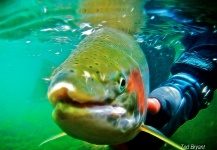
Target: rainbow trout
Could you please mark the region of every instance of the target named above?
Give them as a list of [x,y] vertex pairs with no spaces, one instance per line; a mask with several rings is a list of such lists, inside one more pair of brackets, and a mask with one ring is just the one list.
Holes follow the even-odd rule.
[[[127,141],[133,138],[138,132],[139,126],[143,123],[146,112],[146,96],[148,93],[148,66],[144,54],[140,48],[131,37],[117,30],[110,28],[102,28],[85,38],[59,68],[54,72],[48,92],[48,97],[51,103],[55,107],[53,114],[54,119],[57,123],[66,133],[75,137],[92,143],[101,144],[115,144]],[[113,138],[115,134],[118,138]]]
[[48,91],[48,97],[54,108],[53,115],[54,120],[67,135],[95,144],[106,144],[113,145],[123,143],[128,141],[135,137],[141,130],[149,133],[180,149],[181,147],[168,139],[164,136],[153,129],[144,125],[146,112],[147,112],[146,99],[149,91],[148,90],[149,83],[148,68],[145,56],[139,46],[132,37],[118,30],[110,28],[101,28],[85,38],[62,64],[54,71]]
[[[94,11],[99,12],[91,16],[90,14],[80,20],[88,20],[97,25],[100,21],[100,17],[106,20],[106,25],[111,27],[103,27],[95,31],[80,42],[76,49],[74,49],[69,57],[53,72],[50,85],[48,91],[48,98],[54,107],[53,116],[55,121],[66,134],[75,138],[89,142],[89,143],[114,145],[124,143],[134,138],[141,131],[147,132],[159,138],[177,148],[182,150],[182,147],[170,140],[154,129],[144,125],[147,108],[146,99],[149,92],[149,75],[148,68],[145,56],[142,50],[130,34],[131,32],[135,33],[139,29],[138,24],[142,24],[140,19],[141,15],[142,1],[125,1],[121,0],[113,1],[96,0],[96,2],[91,0],[82,1],[80,12],[89,14]],[[139,7],[129,7],[134,3],[139,3]],[[127,14],[128,11],[130,14],[128,18],[122,15],[121,13]],[[113,19],[107,13],[111,13],[117,18]],[[126,9],[119,9],[119,5]],[[115,24],[113,20],[118,20]],[[110,4],[103,5],[105,2]],[[99,7],[100,4],[104,7]],[[116,4],[120,2],[120,5]]]

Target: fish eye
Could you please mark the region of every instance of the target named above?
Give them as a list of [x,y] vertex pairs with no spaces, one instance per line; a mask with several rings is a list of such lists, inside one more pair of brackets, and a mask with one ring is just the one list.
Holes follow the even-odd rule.
[[124,90],[126,85],[126,81],[124,77],[121,77],[119,81],[120,89],[122,92]]

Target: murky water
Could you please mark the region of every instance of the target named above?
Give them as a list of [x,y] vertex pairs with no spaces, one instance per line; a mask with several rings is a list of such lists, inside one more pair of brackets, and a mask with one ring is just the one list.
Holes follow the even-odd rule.
[[[46,96],[48,82],[47,80],[54,68],[66,59],[74,47],[88,34],[95,28],[86,22],[80,23],[78,18],[82,17],[77,11],[79,0],[74,1],[66,0],[57,1],[55,0],[31,0],[27,1],[21,0],[2,0],[0,3],[0,64],[1,71],[0,76],[0,132],[1,137],[0,144],[0,149],[6,150],[11,149],[27,149],[65,149],[108,149],[107,146],[96,146],[68,137],[63,137],[39,147],[40,143],[52,136],[62,132],[53,121],[51,117],[52,109]],[[164,47],[175,49],[175,58],[183,51],[183,47],[178,40],[187,32],[195,34],[205,31],[209,27],[214,28],[217,21],[216,14],[216,7],[215,2],[193,1],[190,2],[186,1],[181,2],[169,0],[167,1],[159,1],[155,3],[146,3],[146,23],[143,27],[143,33],[134,35],[139,43],[145,43],[156,51],[165,55],[160,49]],[[201,111],[197,117],[183,125],[173,136],[172,139],[191,148],[194,146],[201,146],[205,145],[205,149],[215,149],[217,134],[217,120],[216,115],[217,97],[216,95],[211,105],[206,109]],[[167,146],[161,149],[169,149]]]

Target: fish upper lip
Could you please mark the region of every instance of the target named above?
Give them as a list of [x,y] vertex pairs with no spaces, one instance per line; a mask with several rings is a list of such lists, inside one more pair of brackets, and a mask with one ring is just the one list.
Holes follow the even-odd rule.
[[[64,103],[70,106],[82,108],[88,107],[103,106],[108,105],[106,103],[98,102],[88,102],[80,103],[76,101],[75,101],[72,99],[69,99],[65,100],[59,100],[60,103]],[[55,105],[58,103],[57,101]]]
[[[86,102],[81,101],[81,102],[78,100],[73,99],[71,96],[69,96],[67,88],[63,88],[65,87],[61,88],[57,91],[51,92],[48,93],[48,98],[53,106],[53,108],[54,106],[55,108],[58,103],[66,104],[70,106],[83,108],[86,107],[103,106],[107,105],[111,105],[110,103],[103,102],[99,102],[91,100],[89,100]],[[112,105],[114,107],[117,105]]]
[[107,105],[106,103],[100,102],[92,102],[94,101],[90,102],[92,101],[88,102],[84,102],[82,103],[78,101],[76,101],[67,95],[61,96],[52,96],[52,94],[50,99],[49,97],[49,99],[51,103],[54,107],[59,103],[66,104],[74,107],[78,107],[82,108],[83,107],[87,107],[100,106]]

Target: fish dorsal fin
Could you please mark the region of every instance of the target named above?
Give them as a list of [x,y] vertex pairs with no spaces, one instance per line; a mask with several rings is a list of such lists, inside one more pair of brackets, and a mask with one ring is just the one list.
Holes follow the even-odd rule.
[[61,133],[56,135],[51,137],[51,138],[48,139],[42,142],[39,146],[39,147],[51,141],[59,138],[67,135],[65,132],[63,132]]
[[158,138],[167,143],[175,148],[180,150],[184,150],[184,148],[180,145],[174,142],[161,133],[161,132],[154,128],[150,126],[145,125],[141,125],[140,128],[141,131],[148,133]]

